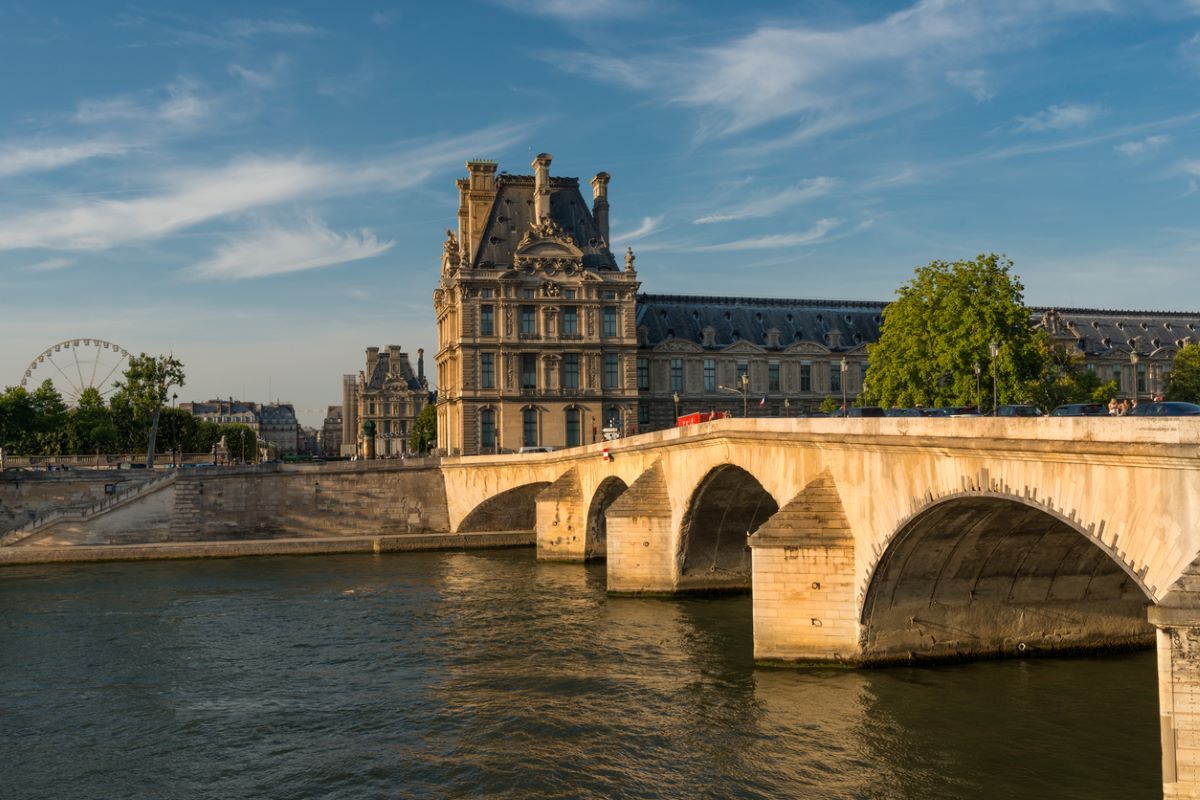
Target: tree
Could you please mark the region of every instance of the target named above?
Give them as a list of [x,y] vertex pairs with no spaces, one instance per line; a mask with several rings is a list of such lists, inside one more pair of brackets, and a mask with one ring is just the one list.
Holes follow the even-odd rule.
[[184,386],[183,364],[172,356],[151,356],[144,353],[130,357],[128,366],[124,372],[124,380],[117,383],[117,394],[121,400],[132,412],[133,419],[149,424],[147,439],[147,467],[153,468],[156,438],[160,416],[169,396],[171,386]]
[[[1030,325],[1030,313],[1023,303],[1023,285],[1011,273],[1012,261],[995,254],[982,254],[973,260],[951,262],[935,261],[916,270],[914,278],[898,289],[898,298],[885,309],[879,342],[867,346],[870,363],[870,395],[882,405],[897,406],[981,405],[991,407],[994,371],[1000,403],[1024,401],[1029,382],[1039,375],[1043,362]],[[978,392],[974,364],[981,364],[980,385]],[[998,357],[991,358],[990,344],[998,344]]]
[[90,386],[81,395],[77,406],[70,410],[67,427],[68,449],[73,453],[98,453],[102,450],[107,451],[115,442],[117,432],[112,420],[110,412],[98,390]]
[[1082,354],[1056,343],[1043,330],[1034,333],[1034,344],[1043,363],[1038,375],[1027,383],[1026,397],[1047,412],[1062,404],[1095,402],[1106,403],[1118,393],[1116,381],[1102,382],[1095,372],[1087,369]]
[[826,414],[832,414],[841,410],[841,402],[830,396],[826,396],[819,407],[819,411]]
[[1200,403],[1200,344],[1189,344],[1180,349],[1176,354],[1173,361],[1165,397],[1169,400]]
[[255,431],[247,425],[238,423],[229,423],[220,425],[219,430],[220,437],[224,435],[230,460],[237,462],[246,462],[256,460],[257,452],[257,436]]
[[28,452],[27,445],[32,443],[35,417],[32,398],[24,387],[17,386],[7,388],[0,398],[0,448],[7,448],[16,453],[24,454]]
[[436,406],[428,403],[417,416],[410,434],[410,450],[419,453],[426,453],[437,446],[437,419]]

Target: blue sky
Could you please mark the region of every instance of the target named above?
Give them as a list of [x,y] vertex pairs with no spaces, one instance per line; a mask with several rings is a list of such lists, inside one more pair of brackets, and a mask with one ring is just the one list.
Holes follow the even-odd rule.
[[340,401],[340,374],[359,370],[368,345],[423,347],[433,375],[434,327],[431,304],[445,228],[455,225],[457,179],[467,157],[491,157],[510,172],[526,172],[533,153],[551,152],[556,176],[612,173],[613,250],[634,246],[644,291],[887,300],[918,264],[996,250],[1013,258],[1031,304],[1200,311],[1200,103],[1200,3],[1097,0],[752,3],[603,0],[461,0],[455,3],[61,3],[0,1],[0,385],[15,384],[35,354],[62,338],[99,337],[136,351],[173,352],[188,365],[184,398],[275,396],[312,410]]

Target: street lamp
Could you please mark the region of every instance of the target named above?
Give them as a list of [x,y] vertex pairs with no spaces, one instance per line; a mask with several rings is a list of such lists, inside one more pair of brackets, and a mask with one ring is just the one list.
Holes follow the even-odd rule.
[[783,403],[785,414],[785,418],[790,416],[790,399],[785,397]]
[[171,398],[172,402],[172,461],[177,469],[179,466],[179,458],[176,452],[178,449],[177,424],[177,419],[175,414],[176,408],[177,393],[173,393]]
[[742,374],[738,380],[739,388],[734,388],[721,385],[717,387],[718,390],[742,395],[743,399],[743,417],[748,416],[748,407],[747,396],[749,380],[747,374]]
[[680,413],[680,396],[677,391],[673,393],[672,398],[674,403],[676,420],[678,420]]
[[997,360],[1000,349],[1000,345],[994,341],[989,344],[989,350],[992,362],[993,392],[993,407],[992,411],[994,417],[998,412],[998,394],[997,371]]
[[843,397],[842,410],[842,417],[848,416],[847,397],[847,379],[849,368],[849,363],[844,355],[840,361],[841,385]]
[[976,379],[975,405],[977,410],[980,404],[980,389],[981,365],[977,359],[973,365],[974,374]]
[[1135,402],[1138,400],[1139,394],[1138,375],[1137,370],[1139,360],[1139,356],[1136,350],[1131,350],[1130,356],[1130,360],[1132,371],[1132,379],[1133,397]]
[[246,461],[245,456],[245,438],[246,428],[242,427],[240,431],[240,445],[239,456],[240,460],[244,463]]

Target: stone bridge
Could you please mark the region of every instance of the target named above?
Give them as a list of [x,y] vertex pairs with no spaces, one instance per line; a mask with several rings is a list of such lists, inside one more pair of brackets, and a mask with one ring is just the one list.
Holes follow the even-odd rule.
[[558,453],[449,459],[442,462],[451,530],[465,532],[536,527],[539,559],[574,560],[605,557],[609,592],[659,594],[695,591],[752,590],[755,658],[763,662],[834,662],[860,664],[1145,646],[1158,641],[1165,797],[1200,797],[1200,423],[1186,419],[898,419],[732,419],[638,436]]

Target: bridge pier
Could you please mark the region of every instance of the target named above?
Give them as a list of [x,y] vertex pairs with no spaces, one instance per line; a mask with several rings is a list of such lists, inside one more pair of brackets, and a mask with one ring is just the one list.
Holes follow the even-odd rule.
[[675,593],[678,579],[678,565],[673,544],[671,510],[668,492],[661,463],[655,461],[607,510],[607,588],[610,593],[639,594]]
[[588,557],[586,535],[586,502],[583,497],[577,469],[571,468],[536,497],[536,518],[537,556],[538,560],[582,562]]
[[1148,608],[1149,619],[1157,628],[1158,679],[1163,769],[1163,795],[1166,800],[1200,800],[1200,608],[1181,608],[1159,605]]
[[762,525],[749,539],[752,550],[754,651],[755,661],[796,663],[811,662],[857,663],[860,654],[858,617],[854,594],[855,549],[853,537],[832,478],[825,472]]

